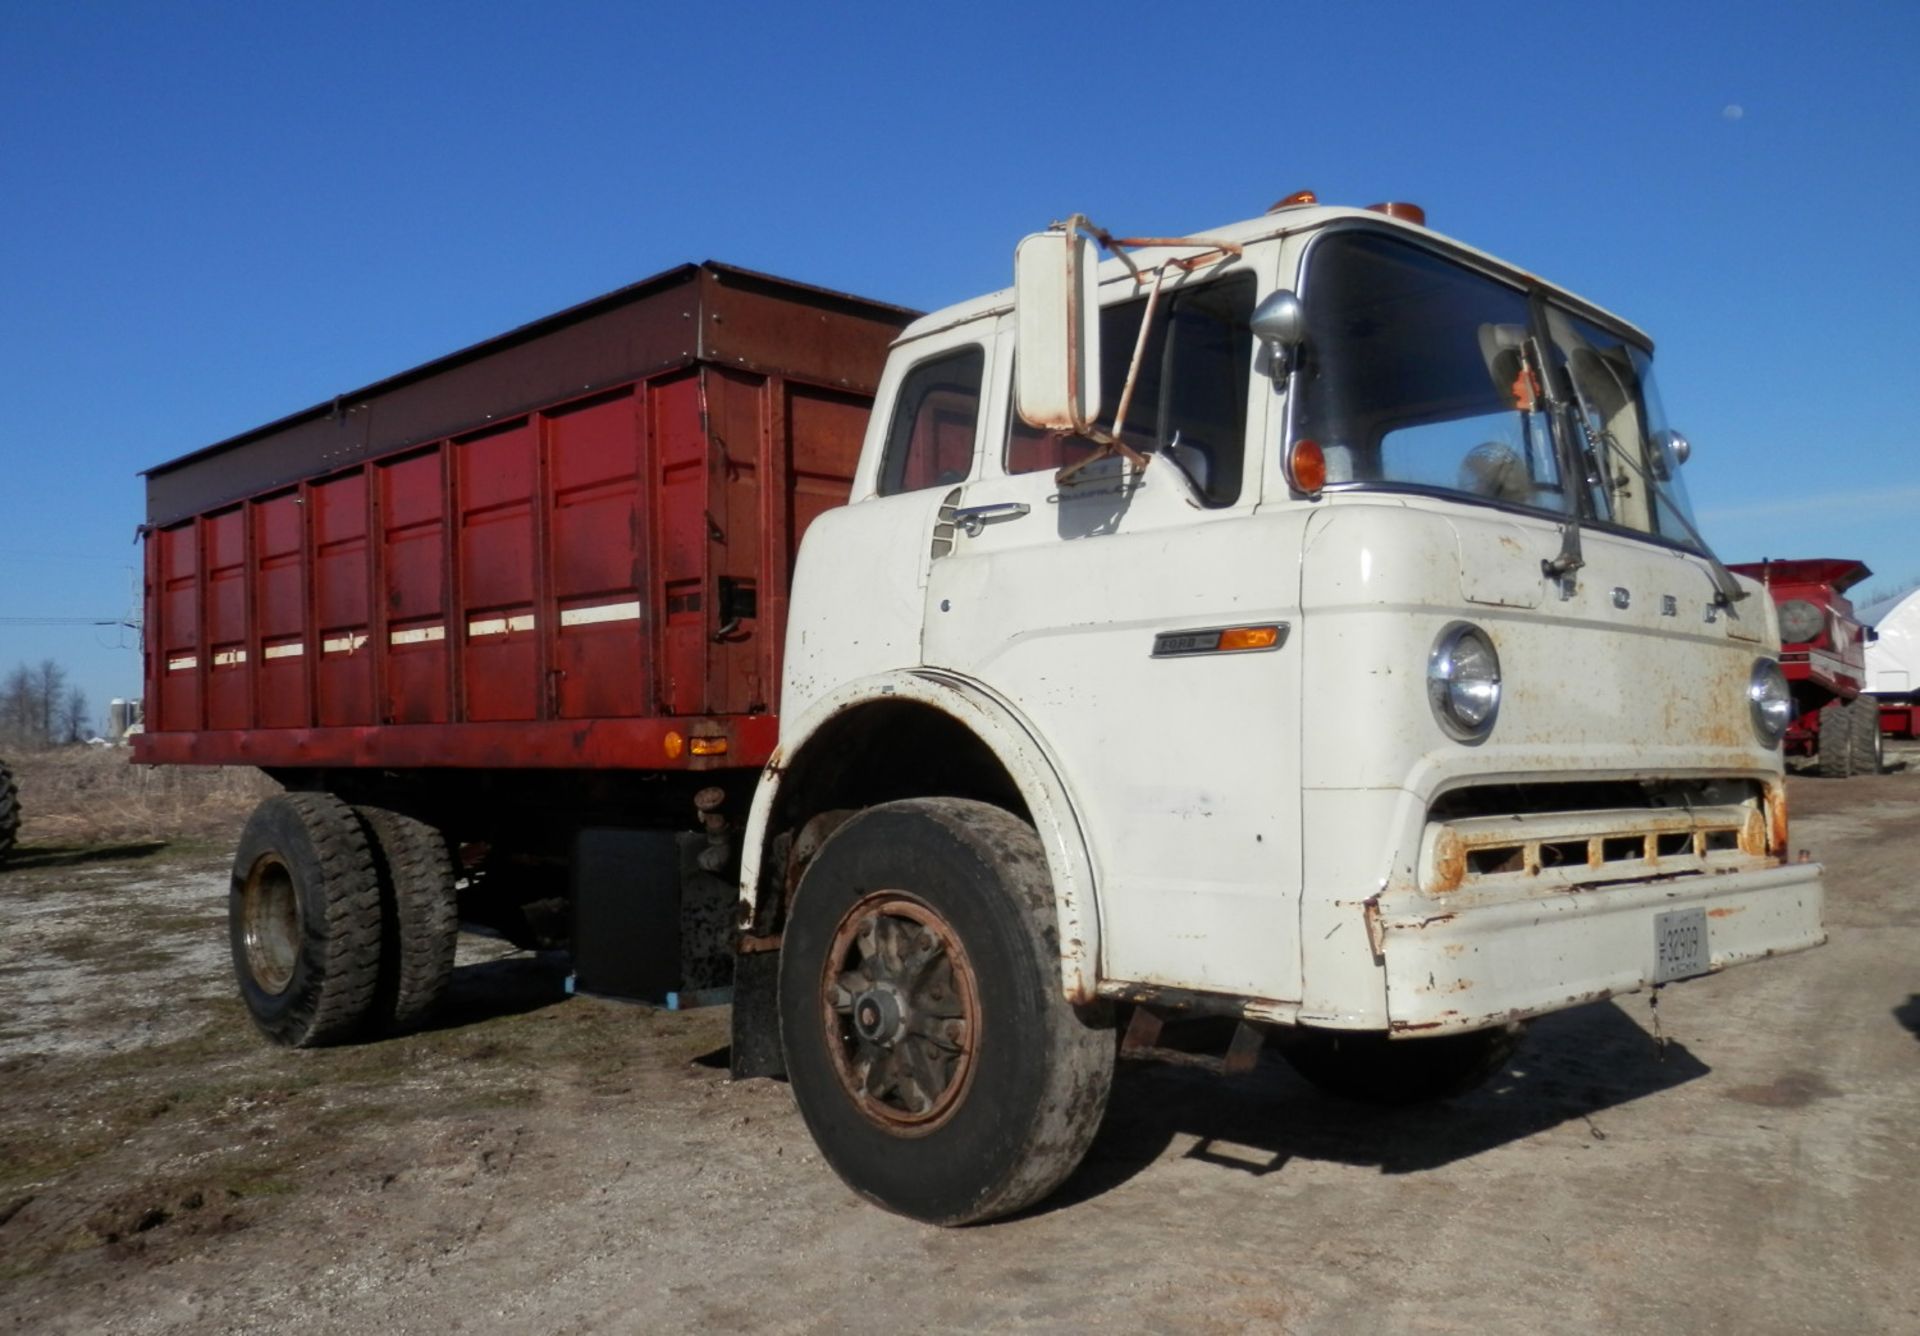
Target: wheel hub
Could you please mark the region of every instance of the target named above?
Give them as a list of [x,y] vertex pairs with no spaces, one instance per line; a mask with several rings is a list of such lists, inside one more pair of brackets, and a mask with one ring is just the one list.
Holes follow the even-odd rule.
[[935,910],[905,892],[882,891],[866,896],[843,915],[826,958],[821,983],[822,1012],[830,1054],[845,1093],[863,1115],[896,1135],[922,1135],[943,1123],[954,1112],[971,1080],[980,1012],[976,979],[958,935]]
[[291,982],[298,959],[300,936],[300,915],[298,898],[290,871],[276,856],[263,856],[250,868],[241,890],[241,930],[246,963],[256,985],[269,995],[284,992]]
[[860,1037],[869,1042],[889,1047],[899,1040],[905,1031],[906,1014],[897,989],[891,984],[882,984],[857,995],[852,1006],[853,1025]]

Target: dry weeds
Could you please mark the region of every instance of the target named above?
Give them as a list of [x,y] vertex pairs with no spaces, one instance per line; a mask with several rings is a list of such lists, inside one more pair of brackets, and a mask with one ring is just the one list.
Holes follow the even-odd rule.
[[19,855],[30,856],[35,848],[64,850],[84,847],[214,841],[229,836],[262,798],[278,791],[278,786],[256,769],[236,767],[139,766],[125,749],[67,748],[7,756],[19,787],[24,818]]

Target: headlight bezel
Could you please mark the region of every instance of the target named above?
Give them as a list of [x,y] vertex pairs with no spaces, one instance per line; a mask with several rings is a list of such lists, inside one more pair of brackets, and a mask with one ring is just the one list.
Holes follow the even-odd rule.
[[[1497,723],[1504,692],[1498,650],[1491,635],[1473,622],[1455,621],[1444,627],[1434,641],[1427,660],[1426,683],[1429,705],[1442,731],[1455,741],[1475,746],[1485,741]],[[1472,677],[1463,676],[1461,669],[1482,657],[1491,670]]]
[[1764,656],[1755,660],[1750,672],[1747,694],[1751,723],[1759,743],[1771,750],[1779,749],[1792,718],[1793,703],[1790,689],[1778,661]]

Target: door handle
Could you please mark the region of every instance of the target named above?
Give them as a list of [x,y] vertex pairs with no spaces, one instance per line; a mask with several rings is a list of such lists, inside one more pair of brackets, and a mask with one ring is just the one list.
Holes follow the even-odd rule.
[[960,508],[954,511],[954,522],[966,532],[969,537],[977,537],[987,523],[1017,518],[1027,515],[1031,509],[1029,504],[1017,502],[998,502]]

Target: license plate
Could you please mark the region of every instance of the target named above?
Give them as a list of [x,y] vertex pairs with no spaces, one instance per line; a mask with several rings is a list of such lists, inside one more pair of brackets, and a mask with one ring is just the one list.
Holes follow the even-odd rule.
[[1652,982],[1663,983],[1692,977],[1709,972],[1710,964],[1707,915],[1704,907],[1658,913],[1654,919],[1655,968]]

